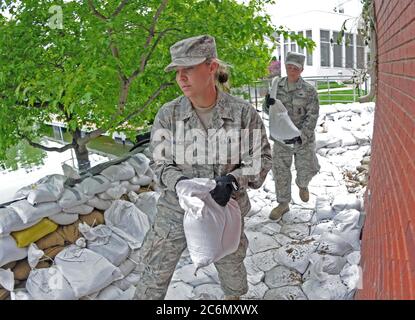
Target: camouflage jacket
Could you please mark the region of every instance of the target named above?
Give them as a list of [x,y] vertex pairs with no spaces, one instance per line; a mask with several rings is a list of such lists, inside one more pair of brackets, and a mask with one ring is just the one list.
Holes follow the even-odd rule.
[[[263,183],[272,165],[271,152],[263,122],[255,109],[245,101],[218,90],[217,104],[213,109],[212,121],[206,131],[192,106],[189,99],[182,96],[164,105],[156,115],[152,129],[150,147],[152,159],[150,164],[156,175],[158,185],[163,189],[158,205],[159,210],[168,209],[178,214],[183,212],[179,205],[175,189],[176,181],[183,176],[190,178],[212,178],[230,173],[236,177],[241,190],[234,192],[232,197],[237,200],[243,215],[249,212],[250,204],[246,188],[259,188]],[[205,150],[200,146],[205,145]],[[215,144],[210,141],[219,142]],[[235,133],[239,132],[239,136]]]

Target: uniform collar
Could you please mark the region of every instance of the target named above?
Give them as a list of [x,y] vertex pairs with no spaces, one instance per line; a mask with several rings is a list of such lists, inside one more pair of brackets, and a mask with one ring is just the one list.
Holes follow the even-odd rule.
[[[218,117],[224,119],[230,119],[233,121],[234,119],[231,113],[231,108],[227,104],[228,97],[225,93],[217,88],[218,91],[218,95],[216,105],[213,109],[214,114],[217,113]],[[195,112],[193,107],[192,106],[190,99],[184,96],[183,95],[182,101],[183,109],[180,116],[179,115],[179,120],[184,120],[189,118],[193,116]]]
[[[288,90],[288,77],[283,77],[279,84],[280,87],[286,87]],[[301,89],[303,86],[304,80],[300,75],[299,79],[296,84],[296,89]]]

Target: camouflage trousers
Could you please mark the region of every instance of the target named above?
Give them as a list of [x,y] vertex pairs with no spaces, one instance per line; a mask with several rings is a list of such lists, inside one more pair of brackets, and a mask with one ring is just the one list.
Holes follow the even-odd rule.
[[291,169],[293,156],[294,156],[295,166],[297,175],[295,181],[298,187],[307,187],[312,178],[319,172],[320,168],[316,154],[316,147],[315,142],[306,143],[305,145],[287,145],[281,142],[275,141],[273,147],[273,163],[272,170],[275,183],[275,187],[278,203],[287,202],[291,202],[291,188],[292,178]]
[[[172,220],[172,216],[165,208],[158,207],[158,212],[153,226],[147,234],[140,252],[141,257],[141,261],[137,269],[141,275],[140,282],[137,287],[135,294],[134,299],[139,300],[149,299],[150,300],[162,300],[165,296],[170,282],[177,264],[183,252],[187,247],[183,226],[183,215],[181,215],[181,220],[177,218],[177,213]],[[235,252],[214,263],[217,270],[222,289],[226,295],[233,295],[240,296],[248,292],[247,277],[247,273],[243,261],[245,259],[248,242],[244,232],[242,232],[239,247]]]

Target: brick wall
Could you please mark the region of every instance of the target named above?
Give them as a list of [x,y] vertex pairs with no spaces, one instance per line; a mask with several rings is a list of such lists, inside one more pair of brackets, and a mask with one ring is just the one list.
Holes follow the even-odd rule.
[[375,0],[378,48],[378,93],[376,99],[376,105],[369,185],[365,203],[367,217],[363,231],[362,248],[363,289],[358,292],[356,299],[415,299],[415,0]]

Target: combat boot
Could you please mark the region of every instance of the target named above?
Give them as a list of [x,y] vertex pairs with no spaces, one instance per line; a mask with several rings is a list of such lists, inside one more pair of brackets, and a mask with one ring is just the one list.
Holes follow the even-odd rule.
[[277,220],[281,218],[283,214],[289,211],[289,203],[287,202],[282,202],[284,203],[279,203],[279,205],[270,212],[269,218],[272,220]]

